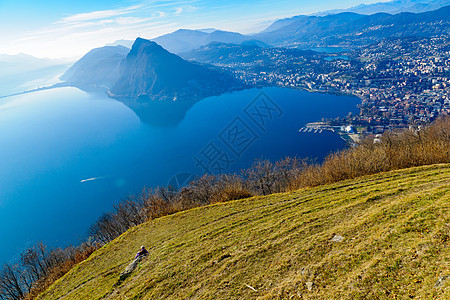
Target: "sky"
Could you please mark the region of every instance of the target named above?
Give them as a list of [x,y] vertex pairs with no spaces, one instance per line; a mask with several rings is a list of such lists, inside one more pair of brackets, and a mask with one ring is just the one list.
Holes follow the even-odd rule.
[[213,28],[248,34],[258,32],[269,26],[275,19],[339,8],[346,8],[361,4],[383,2],[383,0],[322,0],[318,1],[308,0],[183,0],[69,0],[0,0],[0,54],[14,54],[23,53],[42,58],[78,58],[92,49],[121,39],[132,40],[138,37],[150,39],[182,28],[193,29]]

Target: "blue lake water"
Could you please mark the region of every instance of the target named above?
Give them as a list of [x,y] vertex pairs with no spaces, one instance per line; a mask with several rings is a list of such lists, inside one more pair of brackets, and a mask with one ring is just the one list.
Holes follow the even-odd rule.
[[332,53],[336,53],[348,51],[349,49],[341,47],[317,47],[313,48],[309,48],[308,50],[312,50],[317,52]]
[[304,91],[276,88],[252,89],[204,99],[179,111],[173,106],[155,108],[146,117],[135,107],[109,98],[101,92],[85,92],[75,88],[60,88],[0,99],[0,235],[2,246],[0,250],[0,262],[16,258],[24,248],[39,240],[53,247],[77,243],[86,233],[87,228],[104,212],[109,211],[114,203],[145,186],[166,185],[180,174],[202,174],[207,170],[211,172],[233,172],[249,167],[256,158],[280,159],[286,156],[308,157],[321,159],[332,151],[345,147],[345,143],[335,134],[328,132],[318,134],[297,132],[305,123],[319,120],[323,117],[335,117],[357,112],[358,98],[309,93]]
[[342,55],[338,55],[340,56],[330,56],[325,58],[325,60],[330,61],[340,59],[344,60],[348,60],[348,56]]

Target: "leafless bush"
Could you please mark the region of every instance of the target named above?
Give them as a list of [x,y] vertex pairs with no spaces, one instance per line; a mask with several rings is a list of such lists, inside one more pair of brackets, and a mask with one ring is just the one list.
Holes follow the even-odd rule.
[[[47,274],[35,280],[29,289],[24,299],[33,299],[42,292],[54,282],[65,274],[77,264],[90,256],[100,246],[94,243],[90,240],[88,240],[83,242],[77,247],[70,246],[63,249],[62,248],[58,248],[48,251],[47,256],[50,266],[47,270]],[[27,274],[28,270],[24,270],[22,274]],[[42,245],[42,243],[38,243],[38,245]]]
[[111,212],[109,212],[102,215],[96,223],[91,226],[88,232],[99,242],[105,244],[119,236],[128,229],[120,224],[116,215]]
[[251,197],[253,195],[247,188],[243,179],[239,176],[235,174],[227,175],[222,175],[218,176],[214,186],[214,190],[212,194],[209,199],[209,203],[223,202]]
[[23,251],[20,257],[20,263],[12,265],[6,263],[0,271],[0,299],[32,299],[35,297],[52,283],[66,273],[76,264],[84,260],[98,248],[99,245],[92,243],[89,239],[76,247],[58,248],[49,250],[41,241]]
[[23,299],[27,292],[26,287],[23,283],[22,279],[22,275],[20,270],[18,270],[17,266],[12,266],[8,264],[4,264],[2,269],[0,272],[0,299],[15,300]]
[[177,211],[175,204],[177,202],[176,198],[178,197],[176,193],[166,188],[158,188],[156,189],[144,189],[142,192],[140,197],[145,200],[144,202],[145,204],[142,213],[145,217],[146,221],[159,217],[173,213]]
[[205,175],[189,183],[187,187],[183,188],[180,192],[178,201],[178,205],[181,210],[188,209],[217,202],[222,202],[244,198],[252,196],[245,186],[244,180],[239,176],[235,174],[224,174],[220,175]]
[[252,166],[244,172],[247,178],[248,184],[255,193],[259,195],[267,195],[275,192],[274,184],[276,179],[275,177],[276,175],[274,171],[274,167],[273,163],[268,160],[256,160]]
[[274,193],[284,192],[290,190],[292,187],[292,183],[296,181],[302,172],[306,169],[308,165],[306,160],[299,160],[295,158],[290,158],[288,157],[273,164],[268,160],[258,160],[248,169],[244,173],[247,180],[247,184],[254,193],[260,195],[268,195]]
[[90,236],[100,243],[105,244],[119,236],[129,229],[152,219],[158,217],[172,213],[178,210],[174,206],[176,195],[166,188],[159,188],[153,189],[143,188],[140,194],[131,195],[113,207],[113,211],[103,214],[89,229]]
[[182,188],[180,195],[179,203],[176,204],[179,209],[188,209],[199,206],[209,204],[215,188],[214,187],[217,177],[214,175],[210,175],[206,174],[201,177],[196,179],[189,183],[187,187]]

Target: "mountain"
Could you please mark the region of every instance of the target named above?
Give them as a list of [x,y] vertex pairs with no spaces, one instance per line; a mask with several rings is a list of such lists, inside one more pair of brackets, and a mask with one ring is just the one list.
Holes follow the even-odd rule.
[[333,10],[321,12],[315,15],[323,15],[334,14],[344,12],[352,12],[362,14],[373,14],[383,12],[385,13],[396,14],[403,12],[420,13],[435,10],[450,5],[450,0],[396,0],[394,1],[382,2],[370,4],[363,4],[353,7],[347,9],[343,9]]
[[22,68],[23,66],[27,66],[27,69],[31,70],[34,69],[41,69],[50,66],[65,64],[67,63],[66,61],[54,59],[44,58],[37,58],[33,56],[21,53],[21,54],[14,55],[0,54],[0,63],[3,71],[6,65],[11,66],[11,70],[8,70],[8,72],[14,71],[13,64],[17,69],[17,67]]
[[154,39],[153,40],[167,50],[176,54],[192,50],[208,44],[212,42],[216,42],[240,44],[246,41],[254,40],[254,38],[237,33],[225,31],[207,29],[205,30],[193,30],[181,29],[172,33],[161,36]]
[[4,96],[29,90],[35,89],[39,87],[52,85],[58,81],[57,77],[69,68],[70,62],[65,60],[59,60],[44,58],[37,58],[26,54],[10,55],[0,54],[0,96]]
[[282,55],[285,59],[289,59],[292,57],[307,57],[311,59],[317,59],[320,57],[327,57],[320,53],[308,50],[304,50],[293,48],[273,48],[275,47],[264,48],[257,45],[251,45],[243,44],[239,45],[235,44],[229,44],[214,42],[207,45],[185,53],[181,53],[180,56],[187,60],[224,67],[232,66],[233,68],[238,69],[242,66],[253,65],[263,65],[265,71],[279,69],[280,65],[276,57]]
[[299,40],[304,41],[308,41],[316,37],[324,38],[342,31],[348,29],[348,24],[354,21],[365,17],[366,16],[353,13],[340,13],[340,14],[321,17],[312,16],[308,17],[302,17],[289,20],[286,25],[270,31],[257,34],[254,37],[267,43],[284,44],[291,43]]
[[408,13],[402,13],[394,15],[383,13],[379,13],[371,15],[365,15],[349,12],[334,14],[336,15],[300,17],[288,20],[284,23],[287,25],[281,27],[277,25],[273,30],[267,30],[253,36],[254,38],[273,45],[282,45],[302,47],[340,46],[349,47],[365,45],[376,42],[383,38],[413,36],[420,36],[429,37],[434,35],[449,34],[450,10],[450,5],[437,10],[418,14]]
[[178,124],[184,117],[189,108],[201,99],[244,88],[244,84],[229,73],[219,68],[186,61],[174,54],[169,52],[153,41],[138,38],[130,49],[122,46],[107,46],[91,50],[68,70],[64,74],[61,78],[68,84],[84,89],[93,88],[101,88],[106,89],[110,97],[117,99],[133,110],[142,122],[158,126],[172,126]]
[[60,78],[69,84],[72,84],[81,87],[91,86],[109,88],[114,85],[120,76],[120,65],[122,61],[126,56],[130,49],[120,45],[118,46],[107,46],[94,49],[90,51],[66,71]]
[[304,15],[298,15],[300,16],[296,16],[288,18],[280,19],[271,24],[271,25],[261,32],[262,33],[267,33],[272,32],[278,30],[295,22],[296,21],[309,17]]
[[138,38],[133,45],[131,50],[121,64],[120,75],[118,79],[110,90],[110,94],[114,97],[127,98],[145,97],[146,98],[162,100],[189,99],[199,99],[214,95],[218,95],[242,86],[242,84],[229,74],[217,69],[213,69],[196,63],[188,62],[176,55],[169,52],[156,43],[145,39]]
[[256,45],[244,45],[230,44],[215,42],[184,53],[180,53],[181,57],[187,60],[208,64],[221,65],[225,65],[232,64],[236,62],[245,63],[250,63],[255,61],[262,51],[262,48]]
[[[133,228],[107,244],[66,274],[37,298],[42,299],[295,299],[448,299],[450,284],[447,259],[450,255],[449,240],[450,164],[442,164],[408,169],[367,176],[332,184],[262,197],[256,197],[201,207],[158,218]],[[120,281],[120,274],[133,259],[142,244],[150,253],[128,277]]]

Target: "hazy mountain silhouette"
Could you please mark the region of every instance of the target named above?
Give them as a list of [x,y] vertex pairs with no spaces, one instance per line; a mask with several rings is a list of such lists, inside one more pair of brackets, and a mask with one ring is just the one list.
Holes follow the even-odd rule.
[[240,44],[244,42],[254,40],[254,37],[245,36],[239,33],[225,31],[206,29],[208,30],[195,30],[181,29],[172,33],[161,36],[154,39],[153,40],[166,49],[171,52],[176,53],[188,52],[189,51],[195,49],[213,42]]
[[[394,15],[383,13],[379,13],[371,15],[364,15],[350,12],[346,12],[332,15],[322,16],[300,16],[284,20],[280,20],[276,22],[264,31],[258,34],[254,35],[255,38],[269,44],[278,45],[294,45],[302,47],[308,47],[334,45],[344,45],[348,46],[369,44],[384,38],[410,36],[430,36],[449,33],[448,23],[450,20],[450,5],[437,10],[418,14],[410,13],[402,13]],[[433,26],[429,25],[433,22]]]
[[295,22],[296,21],[306,18],[308,18],[308,16],[304,15],[300,15],[292,17],[277,20],[271,24],[271,25],[261,32],[260,33],[260,34],[272,32],[278,30]]
[[243,45],[229,44],[213,42],[207,45],[185,53],[180,54],[184,59],[192,61],[220,66],[239,65],[253,65],[256,69],[259,63],[264,65],[263,69],[267,72],[271,70],[275,70],[279,68],[279,61],[273,58],[281,54],[287,59],[290,57],[310,57],[316,59],[321,56],[325,57],[327,56],[315,51],[293,48],[265,48],[252,45]]
[[117,40],[112,43],[107,44],[104,46],[123,46],[130,49],[132,46],[134,42],[133,40],[126,40],[120,39],[122,40]]
[[268,57],[260,57],[261,53],[263,49],[256,45],[242,45],[213,42],[209,44],[185,53],[181,53],[180,56],[187,60],[210,64],[224,64],[222,65],[232,64],[237,62],[242,63],[253,63],[255,59],[262,60],[268,59]]
[[106,47],[97,48],[92,50],[85,55],[64,73],[60,78],[70,84],[71,84],[81,87],[100,87],[109,88],[113,86],[120,76],[120,64],[130,50],[128,48],[121,46],[104,46]]
[[403,12],[420,13],[435,10],[450,5],[450,0],[394,0],[396,1],[382,2],[370,4],[363,4],[352,7],[347,9],[342,9],[332,10],[321,12],[314,15],[321,15],[336,14],[342,12],[352,12],[362,14],[373,14],[383,12],[383,13],[396,14]]
[[58,82],[58,76],[64,72],[69,67],[72,62],[65,60],[38,58],[26,54],[10,55],[0,54],[0,96],[4,96],[35,89],[44,86],[48,86]]

